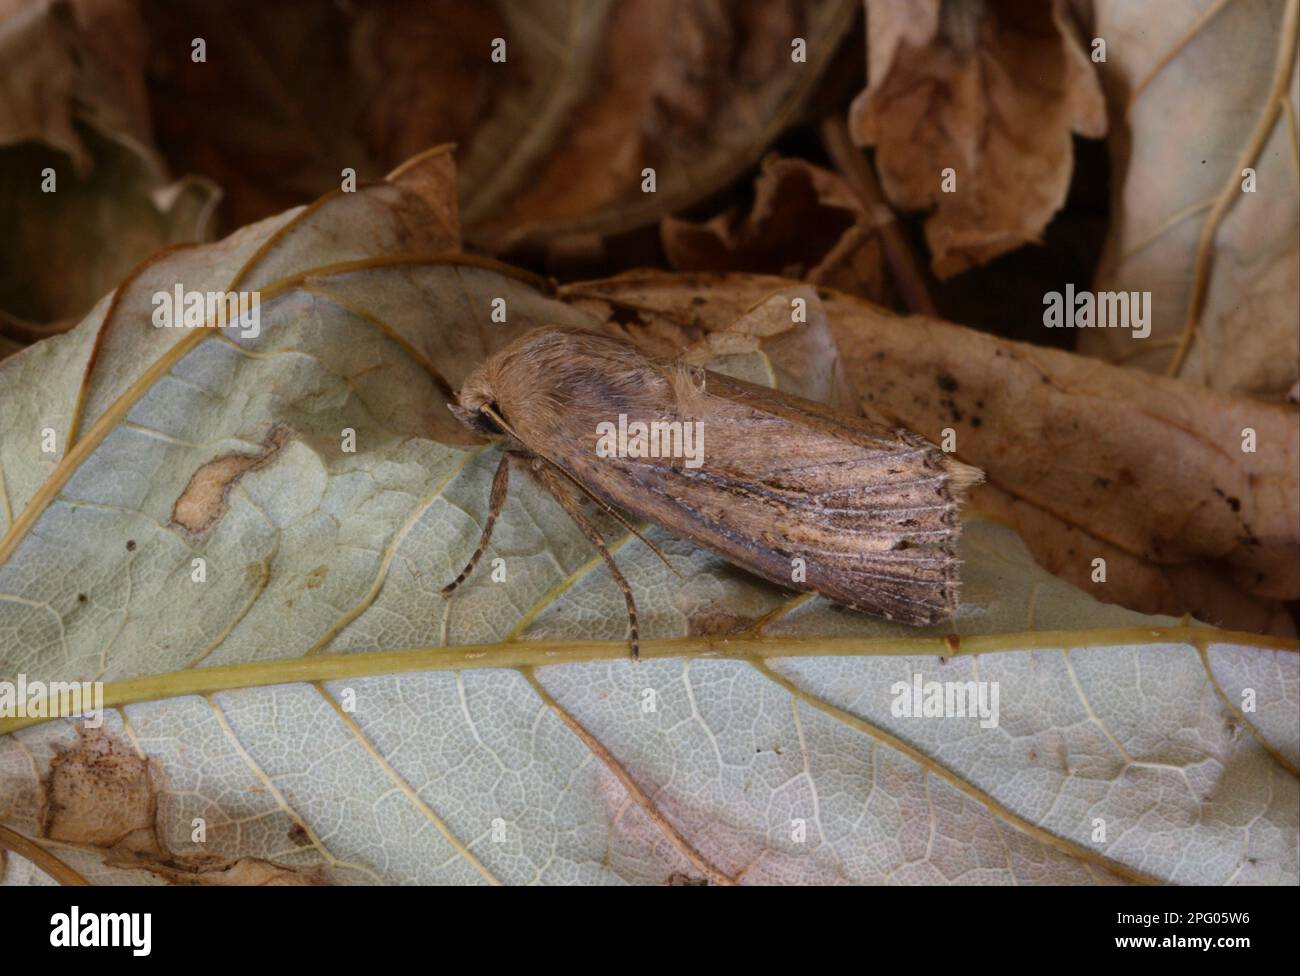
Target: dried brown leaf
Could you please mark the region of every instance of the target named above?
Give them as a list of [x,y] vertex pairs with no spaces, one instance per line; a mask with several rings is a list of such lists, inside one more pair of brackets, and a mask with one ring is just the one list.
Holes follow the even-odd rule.
[[[1167,0],[1155,3],[1102,2],[1097,5],[1097,33],[1112,40],[1101,74],[1114,118],[1125,121],[1111,130],[1113,217],[1096,289],[1151,293],[1151,332],[1138,341],[1125,330],[1089,329],[1079,335],[1079,351],[1135,367],[1175,374],[1216,389],[1282,399],[1300,374],[1300,189],[1300,158],[1296,120],[1300,110],[1300,76],[1296,70],[1300,3],[1290,0],[1254,4]],[[1253,192],[1246,192],[1246,169],[1254,171]]]
[[[226,5],[218,16],[201,0],[149,3],[156,67],[151,77],[162,146],[182,170],[209,173],[231,192],[230,223],[245,224],[337,186],[344,166],[373,178],[428,145],[455,141],[462,173],[461,203],[468,240],[497,251],[517,246],[590,247],[600,236],[653,223],[719,189],[754,161],[800,110],[857,14],[854,0],[757,0],[728,8],[702,0],[630,0],[621,3],[562,0],[541,10],[528,3],[390,0],[343,10],[301,0],[271,5],[249,0]],[[210,64],[190,64],[187,44],[197,31],[209,39]],[[792,61],[792,42],[799,37],[807,43],[807,61]],[[643,169],[656,169],[655,193],[642,192]],[[496,39],[505,41],[505,62],[491,60]]]
[[0,236],[0,334],[19,346],[70,327],[136,263],[163,247],[209,238],[219,191],[209,180],[187,177],[173,182],[152,146],[143,72],[146,44],[136,4],[130,0],[70,3],[36,0],[0,6],[0,61],[4,66],[0,95],[0,210],[6,217],[6,233]]
[[[1033,241],[1065,200],[1073,165],[1072,134],[1098,138],[1106,132],[1106,117],[1100,88],[1067,11],[1065,0],[990,3],[986,0],[867,0],[869,84],[850,107],[850,130],[858,144],[876,147],[876,162],[887,197],[902,210],[937,208],[925,225],[935,273],[944,279]],[[940,192],[944,169],[955,170],[955,192]]]
[[765,159],[754,184],[754,203],[746,214],[731,209],[703,223],[671,217],[662,220],[661,237],[670,265],[681,271],[744,271],[779,274],[835,287],[881,303],[886,300],[886,282],[880,228],[894,218],[883,206],[870,214],[838,175],[798,159],[785,159],[772,155]]

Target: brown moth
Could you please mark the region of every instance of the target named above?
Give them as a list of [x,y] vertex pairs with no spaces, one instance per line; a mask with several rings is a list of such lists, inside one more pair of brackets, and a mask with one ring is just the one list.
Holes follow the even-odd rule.
[[839,415],[824,405],[686,365],[649,360],[627,342],[576,331],[544,328],[527,334],[489,358],[463,382],[453,413],[472,430],[489,435],[506,434],[514,443],[503,456],[492,484],[488,514],[479,544],[462,573],[441,592],[446,597],[466,579],[486,549],[506,496],[511,457],[525,460],[533,477],[554,496],[605,560],[626,601],[633,658],[638,657],[639,637],[634,597],[600,535],[580,509],[580,495],[587,494],[630,530],[620,511],[662,527],[775,584],[819,594],[854,610],[914,625],[934,624],[953,615],[958,599],[959,563],[954,550],[960,531],[958,509],[966,490],[982,478],[982,472],[953,459],[917,434],[869,419]]

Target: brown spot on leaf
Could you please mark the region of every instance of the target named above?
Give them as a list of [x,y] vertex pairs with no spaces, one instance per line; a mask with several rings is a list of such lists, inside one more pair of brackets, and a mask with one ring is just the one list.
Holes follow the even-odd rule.
[[707,603],[690,613],[688,619],[688,632],[690,636],[705,636],[730,634],[743,629],[750,621],[721,609],[713,603]]
[[315,589],[321,586],[329,570],[328,565],[319,565],[308,573],[306,578],[305,585],[307,589]]
[[210,460],[198,468],[174,504],[172,512],[172,522],[197,535],[206,534],[226,511],[229,490],[247,473],[265,466],[275,458],[288,438],[289,430],[285,425],[275,424],[268,433],[261,452],[251,454],[229,453]]
[[76,742],[56,756],[50,763],[41,818],[42,834],[50,839],[100,847],[111,847],[126,840],[138,832],[152,833],[154,819],[155,790],[149,761],[141,758],[129,746],[101,730],[87,729],[81,731]]
[[100,729],[81,728],[76,742],[59,752],[49,764],[40,819],[42,836],[71,845],[100,850],[109,866],[145,870],[172,883],[196,885],[281,885],[325,884],[329,881],[319,870],[295,869],[253,857],[233,858],[207,853],[181,854],[168,849],[158,828],[165,776],[156,762],[141,756],[126,742]]

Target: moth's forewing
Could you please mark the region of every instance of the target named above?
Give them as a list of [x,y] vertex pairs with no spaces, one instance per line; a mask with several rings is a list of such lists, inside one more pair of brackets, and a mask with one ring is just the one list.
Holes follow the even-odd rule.
[[[652,363],[624,344],[596,337],[553,332],[538,353],[498,364],[495,392],[517,435],[526,446],[560,465],[591,493],[643,520],[653,522],[780,586],[816,592],[855,609],[911,624],[930,624],[950,616],[957,604],[959,566],[954,549],[960,532],[958,510],[963,490],[980,476],[977,470],[953,461],[918,435],[835,414],[825,406],[710,373],[705,375],[703,392],[686,389],[671,367]],[[598,456],[601,424],[655,423],[700,424],[704,436],[698,458]],[[507,392],[527,375],[531,388],[527,397]]]

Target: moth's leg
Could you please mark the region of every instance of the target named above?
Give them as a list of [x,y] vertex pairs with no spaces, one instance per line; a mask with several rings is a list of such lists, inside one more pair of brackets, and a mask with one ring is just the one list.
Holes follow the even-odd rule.
[[486,550],[489,544],[494,525],[504,505],[507,495],[511,452],[505,452],[502,456],[491,485],[489,500],[489,509],[478,546],[463,570],[452,582],[442,588],[440,592],[444,598],[449,596],[467,579]]
[[558,466],[551,465],[552,469],[572,487],[581,492],[585,497],[589,498],[651,550],[670,571],[680,579],[685,579],[663,552],[654,542],[647,538],[615,508],[596,495]]
[[532,468],[544,485],[600,554],[624,596],[629,621],[631,657],[639,661],[639,632],[636,607],[631,588],[619,570],[601,535],[582,513],[566,476],[543,458],[533,458]]

